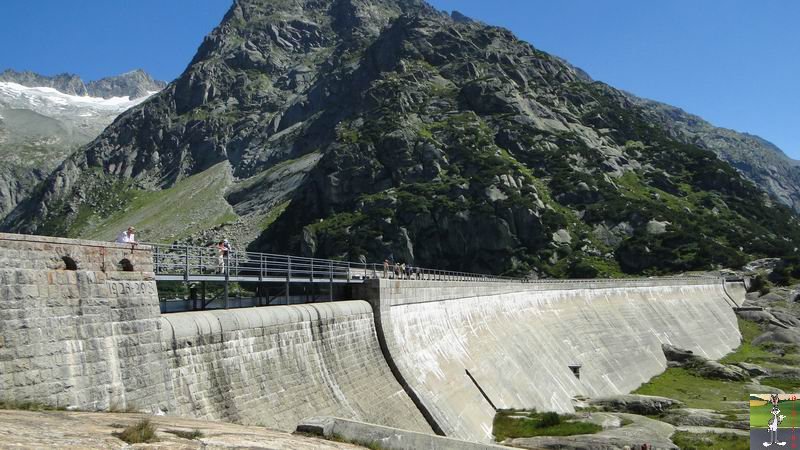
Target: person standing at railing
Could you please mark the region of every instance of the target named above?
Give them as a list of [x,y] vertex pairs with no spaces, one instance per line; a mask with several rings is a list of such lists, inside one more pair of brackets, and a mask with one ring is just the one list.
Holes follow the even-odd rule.
[[400,273],[400,266],[399,262],[395,262],[394,267],[394,277],[395,279],[399,279]]
[[216,246],[217,250],[217,257],[218,273],[224,273],[226,265],[226,254],[225,245],[224,241],[220,241]]
[[230,260],[232,248],[228,239],[224,239],[222,243],[222,252],[224,263],[225,271],[226,273],[230,271],[230,264],[231,264]]
[[131,252],[137,244],[135,237],[135,230],[133,226],[129,226],[126,230],[120,233],[117,237],[115,241],[117,243],[127,243],[131,244]]
[[133,226],[129,226],[126,230],[120,233],[117,237],[115,241],[117,243],[127,243],[136,244],[135,235],[135,229]]
[[388,278],[389,268],[389,263],[388,259],[385,259],[383,263],[383,278],[386,279]]

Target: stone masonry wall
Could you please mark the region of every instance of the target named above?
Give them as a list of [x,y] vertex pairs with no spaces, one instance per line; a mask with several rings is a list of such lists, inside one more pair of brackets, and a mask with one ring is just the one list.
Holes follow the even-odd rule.
[[[0,233],[0,400],[19,402],[34,402],[85,409],[144,409],[156,407],[166,399],[164,366],[161,351],[160,315],[149,248],[124,245]],[[134,272],[124,271],[119,262],[125,259],[132,263]],[[76,270],[67,269],[74,262]]]
[[[41,403],[61,407],[94,410],[161,410],[169,414],[253,424],[291,430],[305,417],[327,414],[430,433],[429,426],[389,371],[377,342],[371,307],[364,301],[160,315],[150,247],[0,233],[0,401]],[[132,264],[133,271],[124,271],[123,259]]]

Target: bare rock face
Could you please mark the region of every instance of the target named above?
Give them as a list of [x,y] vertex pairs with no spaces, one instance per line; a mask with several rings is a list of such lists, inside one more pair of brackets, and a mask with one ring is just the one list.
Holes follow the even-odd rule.
[[682,367],[699,376],[707,378],[738,381],[742,381],[749,378],[747,371],[738,366],[722,364],[718,362],[710,360],[695,354],[691,351],[678,348],[668,344],[662,344],[662,349],[670,367]]
[[778,147],[760,137],[714,126],[701,118],[669,105],[629,95],[633,102],[641,107],[649,119],[664,126],[673,137],[683,142],[691,143],[715,152],[722,159],[728,162],[749,179],[769,193],[772,198],[792,208],[796,211],[800,211],[800,166],[797,161],[791,159]]
[[[324,449],[355,450],[364,448],[356,445],[279,432],[262,427],[251,427],[227,423],[140,414],[99,413],[50,411],[44,412],[1,410],[0,423],[4,430],[3,445],[14,448],[74,448],[103,450],[131,448],[131,445],[113,435],[144,419],[150,420],[155,430],[156,442],[149,444],[138,444],[135,448],[151,448],[183,450],[212,448],[217,449],[277,449],[320,450]],[[180,436],[181,433],[191,434],[196,430],[201,434],[196,438],[190,439]]]
[[166,87],[166,82],[154,80],[149,74],[140,69],[139,69],[119,75],[89,82],[87,85],[87,93],[92,96],[105,98],[118,97],[128,97],[132,99],[148,96],[160,91]]
[[664,397],[632,394],[627,394],[591,399],[589,405],[601,408],[607,411],[623,412],[642,415],[655,415],[664,413],[666,410],[683,405],[680,401]]
[[[710,150],[686,141],[630,95],[594,81],[577,68],[522,41],[506,30],[437,11],[420,0],[242,0],[235,2],[219,26],[207,36],[183,74],[159,94],[123,114],[93,142],[67,160],[1,222],[0,228],[25,232],[80,235],[82,225],[125,210],[127,206],[89,186],[122,186],[135,192],[166,190],[223,162],[231,167],[233,183],[220,192],[248,230],[249,249],[373,261],[394,256],[416,266],[434,266],[466,271],[577,277],[631,274],[655,274],[740,266],[753,254],[781,255],[800,245],[800,228],[788,208],[763,201],[765,194]],[[109,93],[127,82],[102,84]],[[175,221],[192,221],[176,213]]]

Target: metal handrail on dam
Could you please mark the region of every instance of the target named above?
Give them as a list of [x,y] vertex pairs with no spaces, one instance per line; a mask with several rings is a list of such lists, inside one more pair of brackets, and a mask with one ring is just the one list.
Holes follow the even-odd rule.
[[[558,288],[579,289],[626,285],[650,285],[656,282],[674,283],[683,280],[689,282],[718,277],[696,276],[658,277],[658,281],[647,278],[583,279],[540,279],[518,278],[416,267],[396,273],[394,265],[354,262],[266,253],[230,250],[222,254],[216,246],[206,247],[178,244],[147,244],[152,250],[155,280],[191,283],[200,282],[202,291],[198,309],[204,309],[213,302],[221,303],[218,307],[229,308],[229,283],[256,283],[260,286],[279,285],[279,292],[272,299],[283,299],[281,303],[290,305],[293,291],[297,296],[299,289],[292,289],[291,285],[306,286],[328,286],[324,301],[334,301],[334,287],[361,284],[368,280],[382,279],[414,280],[435,282],[520,283],[536,286],[546,290]],[[206,299],[206,282],[223,283],[224,289],[217,297]],[[269,290],[263,292],[256,290],[258,299],[247,306],[271,305]],[[240,297],[238,307],[245,307]],[[313,297],[302,302],[315,302]],[[166,305],[162,305],[168,313]]]
[[435,281],[506,282],[527,282],[527,279],[416,267],[411,268],[407,273],[395,274],[393,264],[385,270],[383,264],[363,263],[275,254],[232,250],[220,259],[217,247],[204,247],[179,244],[158,244],[146,243],[152,248],[155,275],[158,281],[219,281],[224,280],[246,282],[349,283],[361,283],[365,280],[379,278],[393,278]]

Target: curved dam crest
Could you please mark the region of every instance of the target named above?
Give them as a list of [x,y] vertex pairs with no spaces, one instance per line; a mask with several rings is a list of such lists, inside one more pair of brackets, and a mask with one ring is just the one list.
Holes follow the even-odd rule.
[[[572,397],[628,392],[667,367],[660,346],[665,342],[717,359],[739,345],[740,337],[734,312],[744,287],[709,278],[515,283],[373,280],[353,289],[354,301],[168,314],[160,312],[149,247],[0,233],[0,400],[44,403],[90,410],[159,409],[169,414],[293,430],[304,417],[328,415],[427,433],[438,431],[452,437],[482,442],[489,441],[495,408],[537,408],[543,410],[572,411]],[[578,379],[569,366],[581,366]],[[125,271],[124,259],[135,271]]]

